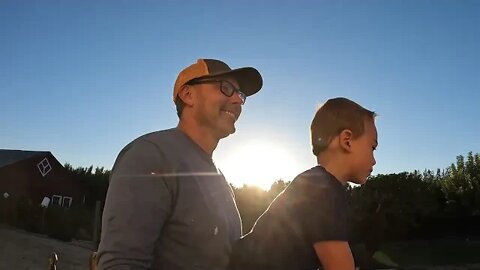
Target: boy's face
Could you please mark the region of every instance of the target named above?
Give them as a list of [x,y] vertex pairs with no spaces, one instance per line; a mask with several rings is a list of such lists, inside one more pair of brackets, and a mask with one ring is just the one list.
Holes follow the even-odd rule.
[[350,181],[357,184],[364,184],[367,178],[371,173],[373,171],[373,167],[376,163],[374,156],[374,152],[378,144],[377,137],[377,131],[373,120],[365,121],[365,132],[359,137],[355,139],[351,140],[351,154],[350,158],[351,164]]

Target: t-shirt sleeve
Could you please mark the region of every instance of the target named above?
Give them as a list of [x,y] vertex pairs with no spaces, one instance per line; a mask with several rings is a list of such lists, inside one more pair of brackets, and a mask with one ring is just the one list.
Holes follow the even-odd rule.
[[155,144],[145,140],[137,140],[126,147],[119,155],[112,171],[102,219],[102,229],[101,240],[98,251],[98,269],[148,269],[152,268],[155,243],[159,237],[163,226],[170,214],[172,205],[172,196],[162,173],[162,168],[166,161],[161,152]]
[[302,230],[305,241],[309,244],[313,244],[317,242],[326,241],[348,241],[347,222],[347,211],[345,199],[342,193],[328,185],[320,183],[307,178],[301,179],[291,188],[289,196],[290,206],[292,218],[298,222],[298,227]]

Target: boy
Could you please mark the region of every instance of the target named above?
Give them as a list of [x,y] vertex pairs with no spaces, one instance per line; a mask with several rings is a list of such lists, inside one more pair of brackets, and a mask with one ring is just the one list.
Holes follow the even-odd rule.
[[291,183],[271,204],[257,221],[252,231],[237,242],[234,247],[230,263],[230,270],[287,269],[291,270],[302,269],[316,269],[321,266],[328,270],[354,270],[354,260],[347,239],[348,230],[347,217],[347,200],[345,191],[347,182],[363,184],[372,171],[375,161],[373,152],[377,146],[377,133],[374,121],[376,114],[345,98],[335,98],[327,101],[316,113],[311,125],[311,137],[313,152],[317,159],[318,165],[298,175]]

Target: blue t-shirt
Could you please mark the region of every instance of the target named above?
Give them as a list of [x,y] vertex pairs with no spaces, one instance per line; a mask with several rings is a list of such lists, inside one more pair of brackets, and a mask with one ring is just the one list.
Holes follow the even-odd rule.
[[319,165],[298,175],[292,182],[270,205],[257,221],[251,232],[238,241],[234,246],[229,269],[233,270],[246,269],[252,270],[265,269],[287,269],[291,270],[304,269],[316,269],[321,266],[313,246],[317,242],[333,240],[342,241],[347,241],[347,209],[346,188],[332,175]]

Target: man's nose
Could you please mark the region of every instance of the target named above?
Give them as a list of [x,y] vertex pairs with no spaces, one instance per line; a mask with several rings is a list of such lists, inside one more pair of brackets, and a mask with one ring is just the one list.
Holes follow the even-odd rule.
[[243,94],[237,91],[230,97],[230,98],[232,102],[232,103],[237,104],[243,105],[245,103],[245,99]]

